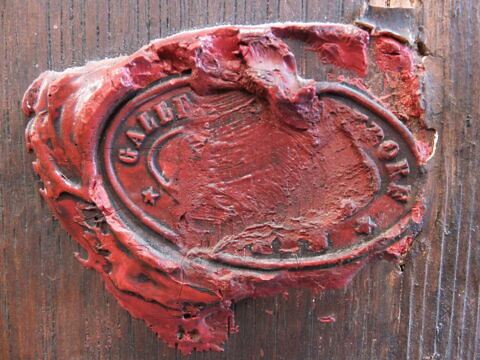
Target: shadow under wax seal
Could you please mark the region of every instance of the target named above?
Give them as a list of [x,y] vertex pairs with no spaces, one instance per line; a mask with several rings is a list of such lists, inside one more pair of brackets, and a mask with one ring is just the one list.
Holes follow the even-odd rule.
[[[47,71],[34,81],[23,98],[23,112],[31,118],[26,132],[27,146],[37,155],[33,166],[43,182],[41,193],[68,233],[88,251],[88,257],[79,261],[100,273],[109,291],[131,315],[144,320],[163,341],[187,354],[194,350],[222,350],[219,345],[238,329],[233,320],[232,303],[250,297],[272,296],[298,286],[319,290],[344,287],[364,265],[379,255],[401,256],[421,229],[425,206],[422,191],[425,175],[423,167],[433,151],[426,132],[420,93],[422,69],[415,64],[415,55],[408,46],[388,36],[372,35],[356,26],[297,23],[254,26],[225,26],[182,33],[165,39],[155,40],[132,55],[92,62],[60,72]],[[320,67],[337,73],[321,73],[316,80],[302,77],[291,43],[314,56]],[[367,74],[374,72],[379,83],[382,93],[374,94]]]

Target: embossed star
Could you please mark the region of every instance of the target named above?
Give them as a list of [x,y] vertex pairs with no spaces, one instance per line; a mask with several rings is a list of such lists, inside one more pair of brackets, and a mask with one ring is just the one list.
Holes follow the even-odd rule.
[[159,193],[154,190],[152,186],[149,186],[151,187],[145,189],[142,191],[143,199],[144,203],[154,205],[157,199],[160,195]]
[[377,225],[372,219],[370,216],[365,216],[356,220],[355,229],[356,232],[360,234],[364,234],[368,235],[372,234]]

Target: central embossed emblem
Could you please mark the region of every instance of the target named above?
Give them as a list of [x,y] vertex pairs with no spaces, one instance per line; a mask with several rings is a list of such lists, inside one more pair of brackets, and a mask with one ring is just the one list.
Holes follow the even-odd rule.
[[[363,266],[378,255],[402,256],[420,230],[425,209],[422,191],[425,163],[432,154],[432,143],[427,135],[420,98],[420,80],[411,49],[386,34],[373,35],[353,26],[313,24],[292,24],[281,26],[222,27],[185,33],[151,43],[130,56],[90,63],[84,67],[42,74],[31,86],[23,100],[23,112],[33,117],[27,128],[27,144],[38,155],[34,167],[44,183],[42,194],[65,228],[89,253],[81,263],[100,272],[108,289],[131,315],[145,320],[161,339],[187,353],[196,350],[218,350],[229,334],[235,332],[231,303],[252,296],[273,296],[294,287],[308,287],[317,290],[345,286]],[[304,67],[314,59],[314,76],[308,79]],[[300,62],[287,44],[291,44],[302,57]],[[385,91],[376,97],[369,88]]]

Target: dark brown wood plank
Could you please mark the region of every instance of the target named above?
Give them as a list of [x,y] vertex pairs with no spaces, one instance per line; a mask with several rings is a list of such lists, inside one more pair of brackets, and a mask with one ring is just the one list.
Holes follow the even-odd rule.
[[[82,251],[51,216],[38,192],[40,184],[31,167],[32,155],[26,153],[23,134],[27,119],[20,112],[20,100],[29,83],[43,71],[81,65],[90,60],[130,53],[150,40],[187,29],[227,23],[248,24],[282,21],[321,21],[350,23],[363,11],[363,0],[237,0],[231,1],[209,0],[2,0],[0,4],[0,69],[1,73],[0,162],[0,352],[0,359],[174,359],[187,358],[168,348],[140,321],[131,318],[106,291],[98,275],[81,267],[71,254]],[[230,338],[223,353],[202,353],[191,355],[193,359],[480,359],[480,275],[478,144],[480,122],[479,5],[476,0],[424,0],[415,22],[424,27],[425,41],[430,53],[425,62],[428,72],[429,122],[439,133],[439,142],[434,162],[430,166],[429,191],[432,195],[431,214],[425,230],[406,259],[403,267],[382,261],[365,268],[348,288],[315,295],[303,290],[292,291],[286,300],[282,297],[248,300],[235,305],[237,321],[242,331]],[[316,318],[331,315],[337,319],[335,323],[321,323]]]

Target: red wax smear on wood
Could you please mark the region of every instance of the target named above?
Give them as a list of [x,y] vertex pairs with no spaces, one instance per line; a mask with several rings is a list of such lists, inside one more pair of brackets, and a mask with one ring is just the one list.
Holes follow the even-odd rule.
[[419,79],[415,69],[413,54],[411,50],[404,44],[393,38],[384,36],[374,37],[374,52],[378,68],[386,75],[385,82],[386,86],[388,87],[393,98],[389,101],[394,107],[394,112],[402,119],[407,120],[411,117],[420,118],[424,112],[420,102],[420,88]]
[[315,26],[307,25],[301,26],[293,25],[291,26],[274,27],[272,31],[276,35],[287,38],[291,37],[302,41],[310,45],[309,49],[316,52],[323,63],[333,64],[337,66],[354,72],[363,77],[367,74],[368,68],[368,64],[367,47],[369,39],[368,33],[358,28],[345,27],[345,31],[331,31],[338,29],[338,25],[329,25]]
[[[414,238],[410,236],[406,236],[396,243],[385,250],[384,255],[388,260],[388,258],[398,260],[407,254],[408,251],[414,240]],[[412,210],[412,221],[416,222],[417,224],[421,224],[425,215],[426,207],[421,201],[415,205]]]
[[322,316],[324,317],[319,317],[317,318],[319,322],[326,323],[331,323],[336,322],[336,318],[332,316]]
[[408,250],[411,244],[414,239],[411,237],[406,237],[401,240],[390,247],[384,253],[386,257],[391,257],[395,259],[399,259],[400,258],[407,253]]
[[417,131],[415,135],[417,139],[419,153],[425,163],[432,155],[434,150],[433,146],[427,145],[432,143],[432,139],[427,134],[427,126],[423,121],[424,109],[421,98],[419,73],[423,72],[423,67],[415,64],[413,54],[410,48],[405,44],[393,38],[385,36],[373,37],[373,46],[376,66],[385,74],[385,91],[384,98],[397,117],[403,121],[411,128],[419,127],[422,131]]
[[[221,350],[220,346],[236,329],[230,303],[249,297],[282,294],[291,287],[309,287],[316,291],[344,287],[370,258],[366,256],[335,267],[300,271],[259,271],[209,264],[194,253],[196,249],[234,253],[251,245],[251,253],[268,254],[272,249],[274,227],[284,253],[298,252],[298,242],[290,240],[301,234],[315,251],[326,248],[328,243],[324,235],[328,227],[349,217],[341,198],[349,198],[360,208],[371,200],[379,185],[374,169],[358,148],[372,145],[376,140],[369,135],[362,115],[330,99],[319,100],[315,94],[315,81],[300,78],[295,59],[282,38],[292,38],[303,41],[325,61],[364,77],[368,69],[368,33],[352,26],[314,24],[267,27],[225,27],[181,34],[168,39],[158,40],[129,56],[89,63],[83,67],[42,74],[26,92],[22,105],[25,114],[33,117],[26,130],[27,148],[36,152],[37,158],[33,165],[45,186],[40,192],[70,235],[88,251],[88,258],[79,260],[87,267],[97,270],[105,281],[107,288],[132,316],[143,319],[168,345],[186,353],[196,350]],[[187,124],[183,136],[173,141],[161,151],[158,161],[171,178],[179,178],[171,189],[178,203],[167,218],[180,235],[174,241],[180,251],[167,246],[157,250],[143,234],[134,233],[123,218],[127,212],[111,199],[97,153],[102,130],[112,111],[127,97],[159,80],[190,71],[190,88],[206,102],[220,92],[244,93],[245,107],[233,117],[219,117],[220,127],[201,127],[213,119],[206,118]],[[418,105],[419,84],[408,48],[382,37],[374,40],[377,65],[387,76],[390,85],[399,91],[399,107],[393,110],[406,116],[421,117],[423,113]],[[199,149],[200,161],[189,157],[192,148]],[[414,220],[420,223],[423,213],[419,207]],[[342,235],[340,240],[347,242],[350,236]],[[212,232],[219,223],[224,229]]]

